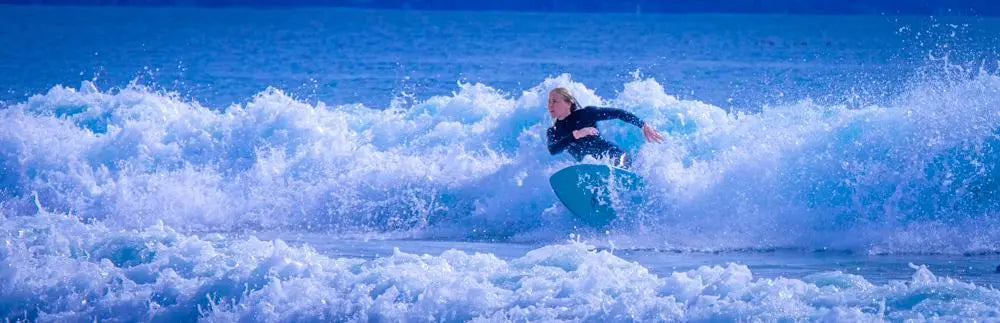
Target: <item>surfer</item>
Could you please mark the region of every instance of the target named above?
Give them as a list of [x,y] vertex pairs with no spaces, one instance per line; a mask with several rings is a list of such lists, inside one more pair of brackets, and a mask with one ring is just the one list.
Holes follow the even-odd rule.
[[548,148],[550,153],[554,155],[566,150],[579,162],[586,156],[590,155],[598,159],[609,159],[615,167],[629,168],[631,164],[631,158],[619,147],[601,137],[597,128],[597,121],[617,119],[630,123],[642,129],[643,134],[647,141],[661,143],[664,137],[653,127],[632,113],[620,109],[595,107],[591,106],[580,108],[578,102],[568,89],[559,87],[550,91],[548,98],[548,110],[555,122],[547,131]]

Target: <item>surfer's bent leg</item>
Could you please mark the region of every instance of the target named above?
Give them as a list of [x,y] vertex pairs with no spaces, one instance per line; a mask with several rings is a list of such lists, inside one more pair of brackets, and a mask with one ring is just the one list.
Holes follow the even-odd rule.
[[610,149],[607,153],[608,159],[613,166],[622,168],[626,169],[630,168],[631,164],[631,159],[629,155],[623,151],[619,149]]
[[632,162],[630,157],[631,156],[626,153],[622,153],[615,161],[618,168],[619,167],[624,169],[628,169],[632,166],[631,165]]

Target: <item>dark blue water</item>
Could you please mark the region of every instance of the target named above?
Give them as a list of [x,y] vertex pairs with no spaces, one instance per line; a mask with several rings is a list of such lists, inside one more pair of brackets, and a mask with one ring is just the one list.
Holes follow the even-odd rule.
[[125,87],[130,81],[174,92],[217,108],[244,101],[271,85],[305,100],[384,107],[393,99],[407,94],[420,98],[451,93],[458,82],[479,82],[515,94],[550,76],[569,73],[604,96],[617,92],[637,72],[660,81],[672,94],[728,108],[757,110],[762,104],[793,101],[808,97],[836,102],[849,100],[880,101],[900,90],[900,83],[912,77],[931,53],[981,59],[983,54],[994,55],[998,25],[993,18],[951,18],[867,16],[556,14],[386,11],[331,9],[222,9],[14,7],[6,6],[0,9],[4,45],[0,85],[3,101],[16,102],[58,84],[74,85],[83,79],[94,79],[100,88]]

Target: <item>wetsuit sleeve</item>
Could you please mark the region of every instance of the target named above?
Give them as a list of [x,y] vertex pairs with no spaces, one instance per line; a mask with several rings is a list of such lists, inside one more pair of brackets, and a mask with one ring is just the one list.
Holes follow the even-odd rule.
[[613,108],[605,108],[593,107],[594,111],[593,115],[596,121],[608,120],[613,119],[618,119],[642,128],[644,123],[639,117],[625,110]]
[[547,132],[548,147],[550,154],[554,155],[559,153],[563,151],[569,144],[573,142],[574,138],[570,135],[564,136],[562,138],[558,138],[556,133],[553,128],[549,128]]

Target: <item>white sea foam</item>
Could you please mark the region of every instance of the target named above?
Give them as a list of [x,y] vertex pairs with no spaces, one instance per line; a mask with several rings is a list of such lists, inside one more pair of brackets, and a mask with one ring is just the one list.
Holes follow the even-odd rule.
[[550,78],[522,93],[503,93],[482,84],[461,84],[454,94],[380,109],[356,105],[332,106],[297,101],[276,88],[263,91],[244,104],[213,109],[137,86],[105,93],[86,82],[78,89],[59,86],[0,112],[1,207],[13,217],[35,214],[34,195],[51,210],[66,212],[116,228],[142,228],[159,223],[181,231],[224,231],[246,229],[320,230],[335,233],[380,233],[419,238],[546,240],[559,239],[579,225],[559,204],[548,184],[548,175],[573,162],[568,156],[550,156],[545,148],[544,130],[552,123],[544,108],[547,90],[559,86],[571,88],[582,104],[625,108],[665,132],[665,144],[644,144],[640,131],[620,121],[603,122],[601,134],[637,154],[635,171],[646,178],[645,203],[621,210],[626,220],[610,229],[620,242],[660,247],[709,248],[831,247],[882,252],[963,252],[1000,250],[996,220],[998,183],[995,172],[1000,78],[983,73],[970,79],[919,83],[885,106],[825,106],[808,101],[764,108],[760,113],[730,113],[714,105],[672,97],[654,79],[636,79],[613,98],[603,98],[567,75]]
[[433,256],[399,252],[370,260],[327,257],[308,247],[293,247],[279,240],[264,241],[253,238],[226,238],[220,235],[195,236],[183,234],[161,224],[138,230],[113,230],[99,224],[84,224],[73,216],[45,213],[32,217],[7,218],[0,230],[4,243],[0,247],[0,311],[6,319],[48,321],[120,320],[125,321],[365,321],[378,320],[437,321],[586,320],[619,321],[817,320],[842,321],[994,319],[1000,315],[1000,291],[936,275],[923,266],[915,266],[911,280],[874,284],[859,276],[833,271],[800,278],[757,278],[747,266],[733,263],[658,276],[642,266],[579,242],[558,243],[534,250],[516,259],[504,260],[492,255],[451,250]]

